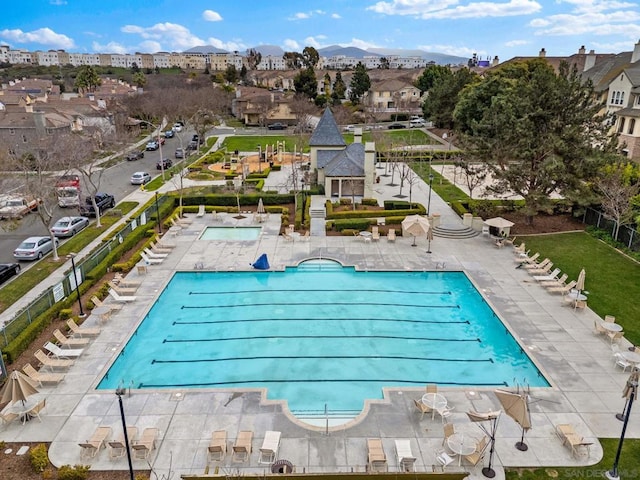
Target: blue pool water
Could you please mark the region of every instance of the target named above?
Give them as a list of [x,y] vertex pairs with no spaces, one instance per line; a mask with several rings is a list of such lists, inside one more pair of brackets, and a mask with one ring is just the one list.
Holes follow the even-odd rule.
[[99,389],[113,389],[121,385],[137,388],[222,388],[267,387],[268,398],[287,400],[291,411],[298,412],[328,409],[334,411],[360,411],[366,399],[382,399],[382,387],[420,387],[426,384],[473,386],[512,386],[515,382],[548,387],[547,382],[462,272],[357,272],[353,269],[319,264],[306,264],[280,272],[177,272],[100,383]]
[[261,232],[261,227],[206,227],[200,237],[201,240],[218,240],[249,241],[258,239]]

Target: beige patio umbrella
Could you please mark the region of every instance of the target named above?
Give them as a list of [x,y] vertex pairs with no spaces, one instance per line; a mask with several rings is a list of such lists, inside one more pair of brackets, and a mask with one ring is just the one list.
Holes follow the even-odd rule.
[[[485,477],[491,478],[495,477],[495,472],[492,467],[493,456],[495,449],[495,444],[498,422],[502,412],[499,410],[495,411],[484,412],[470,411],[466,412],[471,422],[478,423],[479,428],[489,437],[490,443],[489,447],[490,449],[488,466],[483,468],[482,472]],[[491,422],[488,427],[484,425],[484,422]]]
[[428,248],[426,253],[432,253],[430,247],[432,242],[434,238],[433,230],[433,226],[431,224],[429,230],[428,228],[427,236],[428,244]]
[[580,293],[584,290],[585,286],[585,281],[586,273],[584,269],[584,268],[580,271],[575,288],[577,289],[579,294]]
[[408,215],[401,223],[403,231],[403,235],[407,233],[412,235],[414,239],[412,246],[416,246],[416,237],[419,236],[426,235],[430,228],[430,224],[429,220],[425,217],[418,215]]
[[264,206],[262,198],[260,198],[258,203],[257,210],[257,214],[261,222],[263,220],[266,212]]
[[24,403],[28,397],[34,394],[39,393],[33,381],[25,375],[17,371],[12,371],[8,377],[0,393],[0,405],[11,404],[20,401]]
[[515,444],[516,448],[522,451],[526,451],[528,447],[524,442],[524,435],[526,431],[531,428],[531,420],[528,402],[528,397],[526,392],[518,393],[502,390],[496,390],[494,391],[506,414],[515,420],[522,428],[522,436],[520,441]]
[[485,220],[483,224],[496,228],[502,232],[507,236],[508,236],[510,232],[510,228],[514,225],[514,223],[502,217],[496,217]]

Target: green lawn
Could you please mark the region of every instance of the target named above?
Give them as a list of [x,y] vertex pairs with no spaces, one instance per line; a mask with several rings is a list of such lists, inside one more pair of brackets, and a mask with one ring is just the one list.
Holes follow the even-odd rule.
[[[226,147],[228,153],[237,150],[243,152],[258,152],[258,145],[262,145],[263,151],[266,145],[275,145],[279,141],[285,141],[285,148],[287,152],[294,152],[294,147],[300,140],[300,136],[272,135],[265,135],[263,136],[239,136],[227,137],[225,141],[223,142],[222,147]],[[305,136],[303,149],[304,153],[309,151],[308,144],[308,136]],[[300,151],[299,145],[296,151]]]
[[640,265],[611,247],[586,233],[559,234],[518,238],[526,242],[526,248],[532,252],[541,252],[541,258],[548,257],[554,262],[554,266],[568,274],[570,279],[576,279],[581,269],[584,268],[586,273],[585,289],[589,292],[588,299],[588,306],[602,317],[607,314],[616,316],[617,322],[624,326],[625,337],[636,345],[640,344],[640,305],[637,301],[640,296]]

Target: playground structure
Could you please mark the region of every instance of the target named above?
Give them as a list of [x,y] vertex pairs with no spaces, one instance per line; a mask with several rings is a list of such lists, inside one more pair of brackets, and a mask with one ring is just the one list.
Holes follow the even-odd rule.
[[272,167],[275,165],[290,165],[294,163],[299,163],[301,164],[309,162],[309,155],[301,152],[286,152],[285,145],[285,141],[278,141],[276,144],[268,145],[264,148],[258,144],[259,151],[255,153],[251,153],[243,156],[237,151],[225,156],[225,160],[208,166],[208,170],[225,174],[235,172],[239,175],[247,176],[251,173],[262,172],[263,168]]

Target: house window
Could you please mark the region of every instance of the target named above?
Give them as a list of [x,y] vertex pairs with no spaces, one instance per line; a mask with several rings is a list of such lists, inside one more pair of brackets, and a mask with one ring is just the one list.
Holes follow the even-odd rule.
[[624,129],[625,122],[625,118],[623,117],[621,118],[620,119],[619,127],[618,129],[618,133],[622,133]]
[[636,119],[632,118],[629,123],[628,132],[629,135],[633,135],[635,126],[635,120]]
[[15,135],[15,129],[10,129],[9,131],[10,135]]
[[612,91],[611,95],[610,104],[615,104],[615,100],[616,92],[614,91]]
[[23,143],[27,143],[27,139],[26,135],[22,135],[22,139]]
[[623,105],[624,103],[624,98],[625,92],[621,92],[620,99],[620,105]]

